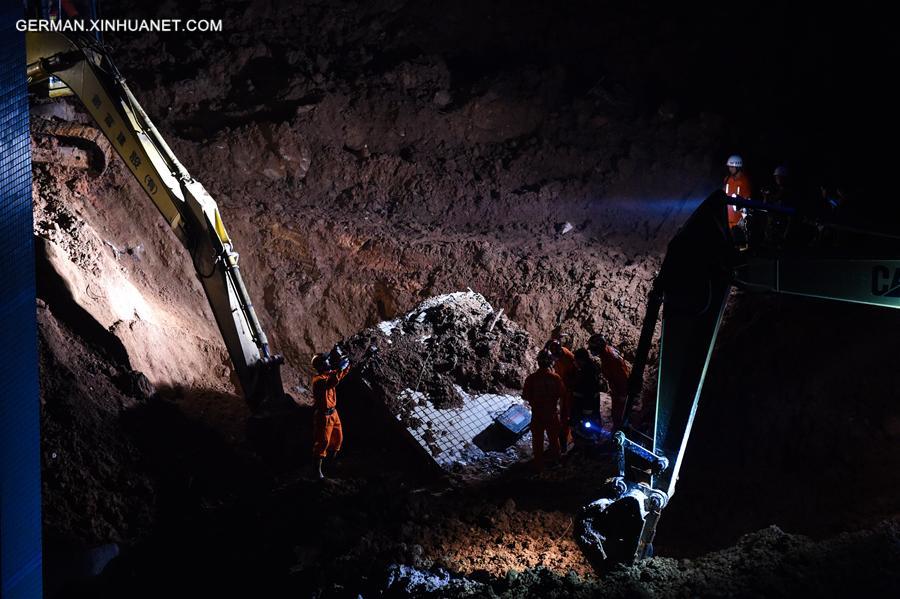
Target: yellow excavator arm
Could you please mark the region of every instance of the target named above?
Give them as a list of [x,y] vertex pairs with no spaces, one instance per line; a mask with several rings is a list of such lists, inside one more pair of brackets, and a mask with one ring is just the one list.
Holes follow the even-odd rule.
[[[103,47],[90,37],[73,37],[51,32],[30,32],[26,34],[28,84],[36,87],[53,79],[63,82],[82,102],[101,130],[190,254],[195,269],[206,294],[247,400],[252,408],[277,404],[285,398],[279,369],[284,359],[270,353],[268,342],[249,297],[238,266],[238,255],[226,230],[216,203],[200,182],[194,179],[176,157],[131,92]],[[52,96],[61,95],[55,85]]]

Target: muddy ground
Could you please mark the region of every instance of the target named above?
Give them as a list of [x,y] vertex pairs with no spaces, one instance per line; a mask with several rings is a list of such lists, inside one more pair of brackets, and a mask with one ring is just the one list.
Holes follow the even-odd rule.
[[[861,190],[846,151],[867,124],[821,132],[816,117],[844,99],[846,80],[828,82],[810,117],[795,107],[804,79],[769,73],[761,59],[746,80],[756,94],[711,94],[724,79],[709,30],[727,14],[669,14],[652,28],[640,2],[630,9],[578,3],[554,11],[540,3],[270,2],[255,0],[217,7],[228,32],[198,36],[132,35],[109,39],[115,60],[179,157],[219,203],[272,347],[286,356],[285,384],[301,405],[275,422],[253,420],[231,381],[228,359],[186,254],[118,159],[92,171],[71,160],[34,163],[43,405],[44,513],[48,556],[116,542],[123,552],[100,579],[78,589],[89,595],[131,596],[180,590],[342,596],[422,593],[405,579],[429,572],[438,595],[745,595],[882,591],[897,587],[900,417],[893,312],[792,298],[734,297],[720,336],[679,487],[660,524],[656,558],[598,581],[571,539],[571,517],[608,473],[603,462],[580,455],[538,477],[514,466],[496,480],[472,486],[435,473],[370,410],[348,415],[346,453],[325,484],[308,479],[310,354],[407,311],[428,297],[472,288],[529,335],[532,354],[555,329],[570,333],[578,346],[593,332],[604,332],[630,358],[636,345],[645,297],[669,236],[716,184],[723,156],[737,149],[756,161],[761,180],[773,162],[814,151],[826,170],[839,163]],[[201,2],[197,7],[163,4],[158,13],[214,10]],[[43,135],[36,116],[35,141],[42,151],[58,151]],[[786,132],[772,116],[797,115],[796,127]],[[143,15],[146,6],[123,6],[130,16]]]

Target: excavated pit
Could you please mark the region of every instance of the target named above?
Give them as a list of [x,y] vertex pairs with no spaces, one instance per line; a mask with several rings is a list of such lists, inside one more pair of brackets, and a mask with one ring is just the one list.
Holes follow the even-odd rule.
[[[222,36],[133,36],[111,39],[115,60],[174,150],[219,203],[272,347],[286,356],[285,382],[299,406],[278,420],[255,420],[235,390],[228,359],[188,257],[117,158],[96,169],[80,161],[111,154],[74,102],[35,115],[34,144],[43,156],[60,148],[46,134],[72,121],[93,146],[58,142],[79,158],[34,162],[35,230],[38,242],[45,532],[49,582],[57,581],[52,564],[109,542],[122,550],[100,578],[68,587],[73,594],[128,596],[160,594],[177,582],[184,592],[338,596],[434,594],[438,596],[641,596],[873,594],[898,587],[900,420],[893,311],[791,298],[733,297],[718,342],[676,496],[661,518],[655,558],[598,581],[572,539],[572,515],[594,496],[610,465],[581,455],[535,477],[517,459],[435,468],[434,444],[407,431],[422,417],[397,400],[405,395],[436,409],[459,409],[473,395],[515,398],[539,346],[555,331],[568,332],[577,347],[601,331],[630,358],[635,350],[646,296],[670,235],[718,182],[720,155],[743,143],[762,163],[776,141],[795,154],[820,144],[812,124],[793,139],[759,126],[704,92],[707,80],[674,81],[686,32],[707,40],[696,14],[665,15],[680,27],[647,29],[639,9],[606,14],[579,2],[557,13],[530,1],[515,7],[392,2],[271,3],[253,0],[220,8],[231,32]],[[362,367],[342,391],[347,443],[333,479],[319,484],[310,477],[309,356],[345,339],[359,364],[374,339],[383,370],[374,378]],[[468,289],[481,295],[461,313],[427,302]],[[764,92],[752,101],[776,113]],[[131,17],[158,9],[124,6]],[[659,47],[644,65],[639,48]]]

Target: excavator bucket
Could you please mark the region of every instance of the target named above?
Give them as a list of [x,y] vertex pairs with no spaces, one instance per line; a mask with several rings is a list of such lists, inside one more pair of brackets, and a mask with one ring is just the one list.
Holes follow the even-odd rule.
[[257,363],[250,367],[252,374],[251,378],[252,382],[245,390],[246,398],[251,409],[258,414],[263,413],[277,412],[293,405],[292,399],[284,390],[281,374],[281,368],[285,359],[280,355],[274,355],[267,358],[261,358]]
[[652,556],[652,541],[661,510],[664,505],[664,495],[652,489],[644,483],[634,484],[619,478],[611,482],[606,497],[597,500],[582,508],[576,523],[576,538],[583,552],[598,572],[604,573],[621,564],[630,564],[638,560]]

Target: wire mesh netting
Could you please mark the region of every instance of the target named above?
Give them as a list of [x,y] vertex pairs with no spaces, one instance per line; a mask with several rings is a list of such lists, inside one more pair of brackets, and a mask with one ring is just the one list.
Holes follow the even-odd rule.
[[500,417],[509,412],[515,420],[525,419],[525,426],[530,418],[530,414],[519,396],[487,393],[473,394],[456,385],[455,390],[462,400],[458,407],[437,407],[423,392],[407,389],[400,394],[400,398],[405,404],[407,428],[413,437],[434,459],[441,467],[451,470],[489,459],[497,465],[505,465],[519,460],[528,455],[530,444],[530,435],[524,426],[520,435],[497,422]]

